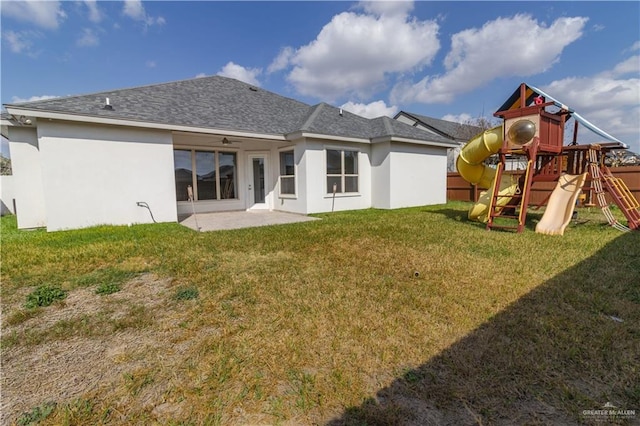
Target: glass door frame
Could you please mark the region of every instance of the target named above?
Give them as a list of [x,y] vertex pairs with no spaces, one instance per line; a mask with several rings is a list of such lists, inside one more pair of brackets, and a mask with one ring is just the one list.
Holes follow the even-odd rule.
[[[246,185],[245,189],[246,199],[246,206],[247,210],[271,210],[271,205],[270,200],[271,192],[269,183],[270,181],[270,172],[269,152],[252,152],[246,154]],[[255,200],[254,167],[254,161],[254,160],[263,159],[264,197],[264,203],[256,203]]]

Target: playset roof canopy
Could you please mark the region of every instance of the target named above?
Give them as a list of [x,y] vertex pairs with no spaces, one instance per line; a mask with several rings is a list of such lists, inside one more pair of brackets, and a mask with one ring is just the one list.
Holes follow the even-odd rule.
[[[587,120],[570,107],[538,88],[530,85],[525,84],[525,105],[529,105],[535,101],[535,99],[540,97],[544,98],[545,102],[553,102],[555,106],[568,111],[574,119],[585,127],[608,141],[615,142],[622,144],[624,149],[628,148],[624,143],[593,124]],[[514,92],[498,110],[496,113],[520,108],[521,91],[519,86]]]

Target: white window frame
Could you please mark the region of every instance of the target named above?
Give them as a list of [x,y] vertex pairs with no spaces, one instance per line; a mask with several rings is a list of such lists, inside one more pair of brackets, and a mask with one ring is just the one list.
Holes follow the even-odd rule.
[[[351,196],[360,194],[360,149],[340,147],[328,146],[324,149],[324,161],[326,196],[333,196],[333,188],[329,188],[328,181],[327,183],[329,177],[340,177],[341,181],[341,192],[336,191],[336,196]],[[340,151],[341,173],[339,174],[331,174],[327,173],[327,169],[328,165],[327,160],[327,151]],[[349,174],[345,173],[345,151],[356,153],[356,165],[358,173],[354,174]],[[354,192],[346,192],[345,179],[347,177],[357,177],[357,182],[358,190]]]
[[[192,177],[192,187],[194,198],[194,202],[206,203],[207,202],[221,202],[236,201],[240,199],[238,191],[239,185],[239,177],[238,173],[239,167],[239,156],[237,150],[229,149],[209,149],[201,147],[183,146],[174,146],[173,151],[190,151],[191,155]],[[216,180],[215,184],[216,188],[216,199],[198,200],[198,188],[196,164],[196,152],[203,152],[214,153],[214,165],[216,172]],[[235,165],[235,178],[234,198],[221,198],[220,172],[219,161],[219,153],[228,154],[235,154],[236,158]],[[188,201],[176,201],[179,203],[185,203]],[[174,165],[174,174],[175,172],[175,163]]]
[[[280,198],[290,198],[294,199],[297,198],[297,176],[298,172],[296,163],[295,162],[295,152],[294,147],[286,147],[278,150],[278,190]],[[294,159],[294,163],[293,165],[294,171],[293,175],[281,175],[281,153],[289,152],[293,155]],[[282,178],[289,179],[293,179],[294,183],[294,194],[282,193]]]

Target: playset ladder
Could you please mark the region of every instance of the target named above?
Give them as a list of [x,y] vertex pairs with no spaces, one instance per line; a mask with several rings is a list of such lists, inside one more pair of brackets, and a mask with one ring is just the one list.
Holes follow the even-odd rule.
[[606,166],[602,164],[601,169],[601,173],[606,187],[612,198],[627,220],[630,229],[636,229],[640,228],[640,205],[622,179],[616,178]]
[[[504,161],[499,162],[497,169],[489,208],[489,215],[486,230],[497,229],[514,230],[521,233],[524,229],[528,204],[529,204],[530,191],[533,179],[534,160],[528,160],[523,182],[520,178],[520,191],[515,195],[500,195],[500,184],[504,169]],[[508,220],[516,221],[518,223],[513,225],[501,224],[497,224],[494,219],[498,217]],[[506,206],[499,206],[499,200],[504,197],[512,199]],[[517,214],[503,214],[504,209],[513,209],[518,206]],[[511,202],[517,200],[517,204]]]
[[[600,167],[597,154],[595,149],[589,149],[589,164],[592,181],[592,186],[595,192],[597,202],[606,218],[611,226],[621,231],[625,232],[631,229],[638,229],[640,226],[640,214],[639,210],[640,206],[622,180],[614,177],[606,166]],[[602,181],[604,181],[606,187],[615,202],[621,210],[628,221],[629,227],[622,224],[613,216],[605,199]]]

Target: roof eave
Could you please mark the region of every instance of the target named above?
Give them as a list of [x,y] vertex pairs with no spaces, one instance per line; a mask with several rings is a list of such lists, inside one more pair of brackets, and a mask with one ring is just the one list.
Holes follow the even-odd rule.
[[35,128],[34,124],[31,120],[27,123],[20,122],[19,120],[12,116],[7,116],[8,114],[4,114],[0,119],[0,134],[7,139],[9,139],[9,127],[31,128]]
[[266,134],[255,132],[231,130],[193,126],[132,120],[84,115],[53,111],[48,111],[29,109],[6,105],[7,111],[13,115],[26,115],[46,119],[110,125],[123,126],[163,130],[188,132],[230,136],[266,139],[270,140],[283,141],[287,140],[284,135],[272,134]]
[[392,142],[414,144],[419,145],[439,147],[446,148],[455,148],[459,146],[458,144],[449,142],[442,142],[421,140],[403,137],[395,136],[384,136],[380,137],[372,138],[371,143],[376,144],[374,143]]
[[296,131],[286,135],[286,140],[293,141],[304,138],[309,138],[345,142],[364,143],[368,144],[372,142],[369,139],[344,136],[330,135],[310,132],[302,131]]
[[0,125],[3,126],[10,126],[8,127],[14,126],[18,126],[18,124],[12,120],[3,118],[1,118],[0,121]]

